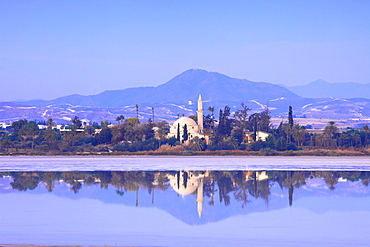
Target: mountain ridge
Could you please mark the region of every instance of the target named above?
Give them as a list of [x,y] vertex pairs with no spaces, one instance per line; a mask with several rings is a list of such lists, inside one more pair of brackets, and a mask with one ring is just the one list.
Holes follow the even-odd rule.
[[[19,102],[14,103],[26,104],[42,107],[64,103],[71,103],[75,105],[101,107],[120,107],[132,104],[155,103],[174,103],[183,104],[189,101],[189,98],[195,98],[201,93],[207,98],[211,98],[216,101],[223,100],[226,98],[232,101],[240,101],[240,98],[260,100],[269,100],[280,97],[295,98],[301,98],[301,97],[280,86],[274,84],[262,82],[254,82],[243,79],[232,78],[216,72],[210,72],[199,69],[190,69],[174,77],[165,83],[154,87],[136,87],[119,90],[110,90],[94,95],[90,95],[86,96],[75,94],[57,98],[53,100],[35,100]],[[251,96],[252,91],[253,97]]]
[[366,84],[357,83],[353,82],[342,82],[330,83],[324,80],[320,79],[304,85],[287,87],[291,91],[303,97],[310,98],[323,98],[328,97],[347,98],[345,99],[352,98],[370,98],[370,83]]
[[[227,104],[231,109],[231,113],[240,108],[241,103],[245,103],[251,109],[250,114],[263,111],[268,106],[272,116],[286,118],[289,106],[293,107],[294,114],[298,117],[342,119],[370,119],[370,99],[361,98],[345,99],[333,97],[311,98],[303,97],[290,91],[285,87],[270,83],[262,82],[254,82],[244,79],[233,78],[216,72],[210,72],[199,69],[190,69],[155,87],[138,87],[105,91],[98,94],[85,96],[77,94],[68,95],[51,100],[36,100],[7,103],[0,103],[0,121],[16,121],[24,118],[32,120],[45,120],[49,118],[65,123],[75,116],[86,122],[93,121],[98,122],[107,120],[114,122],[117,116],[136,117],[136,105],[139,105],[139,117],[143,122],[153,117],[152,111],[155,107],[155,121],[163,120],[172,121],[183,115],[188,116],[196,113],[196,101],[201,92],[204,102],[204,109],[206,113],[209,106],[213,106],[217,115],[219,109],[223,109]],[[322,80],[317,80],[313,84],[331,84]]]

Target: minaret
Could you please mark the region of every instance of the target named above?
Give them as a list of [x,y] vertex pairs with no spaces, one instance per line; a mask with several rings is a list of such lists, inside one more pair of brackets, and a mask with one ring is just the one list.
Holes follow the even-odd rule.
[[203,133],[203,112],[204,114],[203,107],[203,102],[201,96],[201,94],[199,94],[198,103],[197,117],[199,129],[200,134],[201,133]]
[[197,200],[197,206],[199,218],[201,218],[202,213],[203,209],[203,200],[204,202],[203,195],[203,178],[201,178],[200,177],[198,186],[197,191],[197,197],[196,202]]

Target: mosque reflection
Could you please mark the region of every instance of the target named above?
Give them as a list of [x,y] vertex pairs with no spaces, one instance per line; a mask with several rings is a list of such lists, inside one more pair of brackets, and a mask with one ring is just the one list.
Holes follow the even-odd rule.
[[[197,218],[201,218],[205,212],[205,205],[210,212],[212,207],[220,207],[227,208],[231,206],[241,209],[247,208],[258,211],[264,205],[268,207],[272,199],[276,200],[275,205],[293,206],[294,196],[302,197],[307,196],[349,196],[369,196],[369,180],[370,172],[366,171],[98,171],[94,172],[0,172],[0,193],[6,193],[20,191],[32,191],[38,187],[45,188],[50,193],[58,190],[61,186],[65,186],[71,195],[78,194],[91,186],[101,190],[114,190],[113,197],[126,197],[137,206],[141,206],[139,191],[146,196],[150,196],[150,203],[161,205],[160,200],[169,201],[162,196],[156,198],[157,193],[165,193],[174,200],[180,201],[185,198],[190,198],[186,207],[191,207],[198,212]],[[173,202],[173,207],[182,207]],[[143,206],[147,206],[148,202],[143,202]]]

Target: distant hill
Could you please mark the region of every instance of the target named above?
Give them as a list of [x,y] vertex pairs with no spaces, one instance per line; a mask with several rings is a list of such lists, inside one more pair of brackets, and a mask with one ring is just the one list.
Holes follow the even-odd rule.
[[288,89],[294,93],[307,98],[323,98],[327,97],[346,98],[344,99],[353,98],[370,98],[370,84],[363,84],[350,82],[336,83],[330,83],[323,80],[318,80],[308,84],[300,86],[296,86],[288,87]]
[[215,72],[210,72],[199,69],[190,69],[175,77],[169,81],[156,87],[145,87],[129,88],[122,90],[105,91],[99,94],[89,96],[75,95],[71,95],[47,101],[37,100],[21,102],[23,104],[37,106],[43,106],[59,104],[70,104],[82,106],[105,107],[120,107],[135,104],[156,104],[161,103],[188,104],[189,101],[193,101],[197,99],[200,92],[204,99],[208,99],[214,102],[223,101],[226,99],[231,102],[244,102],[250,100],[264,101],[265,103],[270,100],[282,97],[289,98],[302,98],[285,88],[274,84],[262,82],[254,82],[243,79],[232,78]]
[[[127,118],[136,116],[135,104],[139,104],[139,117],[143,122],[152,117],[152,108],[155,108],[155,121],[162,120],[172,121],[183,115],[187,116],[195,114],[198,96],[201,92],[204,102],[205,115],[209,113],[207,110],[210,105],[215,108],[217,117],[219,110],[227,105],[234,111],[240,108],[241,102],[253,109],[250,113],[262,111],[268,105],[272,116],[281,117],[286,117],[289,105],[293,107],[294,115],[298,117],[341,119],[370,119],[370,99],[361,98],[335,97],[329,97],[324,95],[333,95],[333,85],[324,81],[317,81],[301,87],[306,87],[303,92],[299,91],[300,87],[295,87],[295,93],[282,86],[264,82],[254,82],[244,79],[233,78],[214,72],[210,72],[199,69],[190,69],[176,76],[167,82],[156,87],[139,87],[120,90],[105,91],[96,95],[84,96],[76,94],[58,98],[53,100],[35,100],[20,102],[0,102],[0,121],[14,121],[24,118],[31,120],[45,120],[52,117],[57,123],[67,123],[75,116],[86,122],[93,121],[98,122],[106,120],[114,123],[117,116],[123,115]],[[356,86],[368,86],[365,84],[353,84]],[[364,95],[367,90],[363,89]]]

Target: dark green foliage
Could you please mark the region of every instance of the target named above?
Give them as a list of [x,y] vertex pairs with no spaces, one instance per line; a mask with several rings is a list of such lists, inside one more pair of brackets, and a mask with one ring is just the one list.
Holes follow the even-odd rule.
[[75,116],[71,121],[72,122],[74,127],[77,128],[77,129],[82,127],[82,123],[80,119],[79,121],[79,117]]
[[106,144],[111,143],[112,137],[112,132],[110,128],[106,127],[101,129],[100,133],[96,134],[96,136],[95,137],[99,144]]
[[127,151],[131,152],[144,151],[149,151],[158,149],[159,145],[159,140],[153,138],[140,142],[136,142],[132,144],[122,144],[116,145],[113,149],[113,151]]
[[223,137],[228,136],[231,134],[231,130],[233,129],[232,121],[233,120],[229,119],[230,113],[230,108],[229,106],[225,106],[224,109],[224,111],[220,110],[219,121],[219,126],[218,124],[216,135],[217,135],[222,138]]
[[189,137],[188,132],[187,126],[185,123],[183,133],[182,139],[183,137],[183,142],[187,141]]
[[293,126],[293,113],[292,106],[289,106],[288,121],[290,128],[294,127]]
[[231,132],[232,137],[239,143],[242,143],[244,139],[244,133],[243,129],[239,128],[236,129]]
[[167,144],[166,143],[171,146],[177,145],[175,144],[179,142],[178,141],[175,137],[171,137],[171,138],[165,140],[165,142],[162,141],[161,143],[163,144]]
[[181,142],[180,141],[180,123],[178,123],[177,130],[177,138],[176,136],[177,141]]
[[235,146],[229,141],[220,141],[213,145],[210,145],[206,148],[211,151],[220,150],[235,150]]
[[25,119],[23,119],[13,122],[11,128],[12,126],[13,131],[17,133],[20,129],[28,123],[29,122]]
[[85,144],[90,144],[90,142],[93,146],[97,146],[99,144],[97,139],[94,137],[89,137],[84,139],[81,141]]

